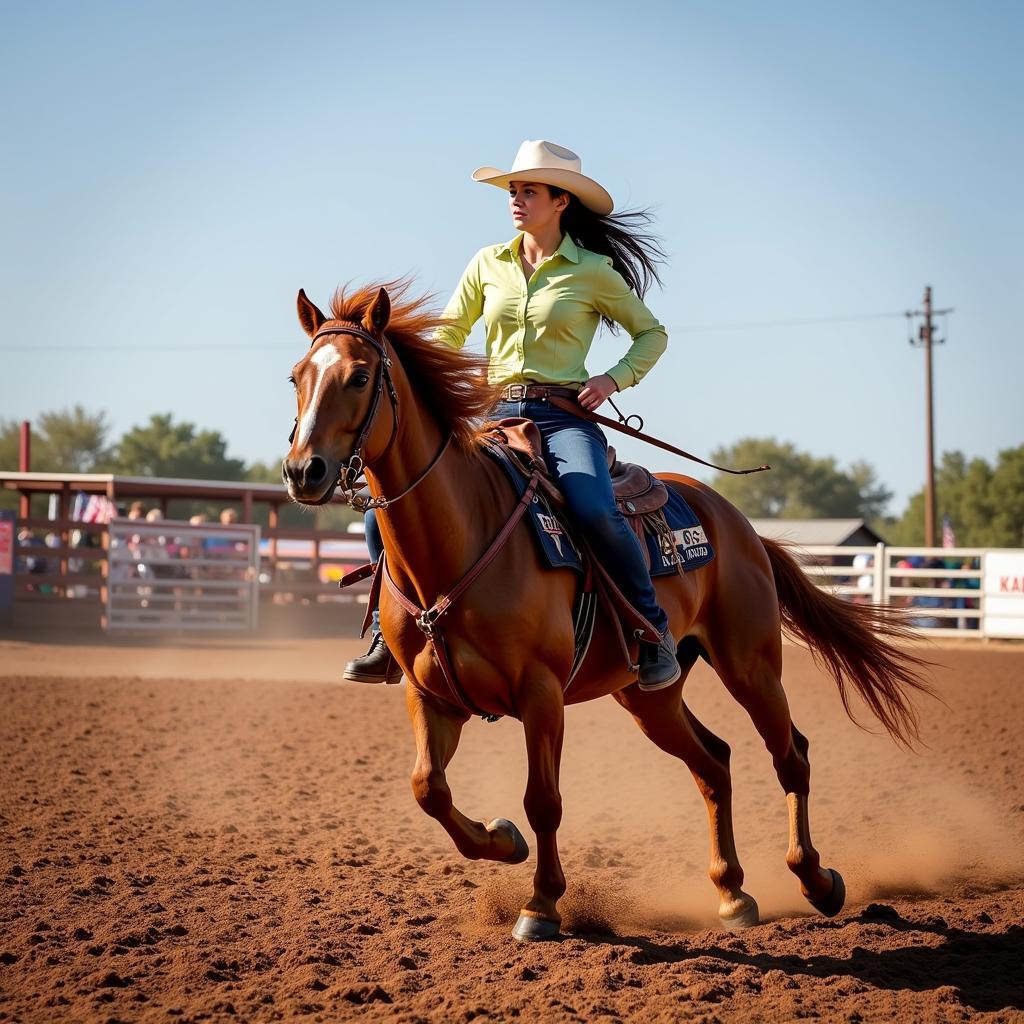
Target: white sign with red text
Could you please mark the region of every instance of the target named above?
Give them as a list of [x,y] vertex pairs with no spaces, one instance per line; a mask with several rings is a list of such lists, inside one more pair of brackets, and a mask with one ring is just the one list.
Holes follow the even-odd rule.
[[1024,551],[1019,550],[987,551],[984,557],[983,589],[985,614],[984,619],[986,636],[1024,638]]

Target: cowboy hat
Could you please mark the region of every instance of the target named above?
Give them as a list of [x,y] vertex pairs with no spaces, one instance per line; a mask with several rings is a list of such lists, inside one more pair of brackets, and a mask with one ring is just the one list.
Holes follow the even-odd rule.
[[569,192],[576,196],[585,207],[605,217],[613,211],[614,204],[611,196],[599,183],[581,173],[581,161],[578,155],[566,148],[545,140],[527,141],[521,144],[509,172],[488,166],[478,168],[472,175],[473,180],[505,189],[512,180],[530,181],[551,185]]

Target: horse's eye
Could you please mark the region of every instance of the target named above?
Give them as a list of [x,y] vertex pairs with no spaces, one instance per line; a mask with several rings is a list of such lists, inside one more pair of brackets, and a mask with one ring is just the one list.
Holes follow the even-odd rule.
[[296,382],[294,376],[289,374],[288,381],[294,388],[296,386]]
[[368,374],[360,372],[353,376],[350,381],[350,386],[360,389],[366,386],[370,379]]

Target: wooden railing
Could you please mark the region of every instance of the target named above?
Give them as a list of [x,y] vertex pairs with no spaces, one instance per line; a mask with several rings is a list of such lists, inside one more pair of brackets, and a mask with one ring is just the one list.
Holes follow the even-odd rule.
[[[42,603],[65,600],[72,598],[100,607],[103,598],[102,589],[106,580],[107,554],[104,542],[107,532],[107,524],[85,523],[68,519],[53,520],[28,518],[16,521],[16,533],[28,528],[41,537],[57,539],[57,544],[38,543],[18,546],[15,552],[15,600]],[[96,545],[82,546],[71,543],[76,533],[82,537],[96,538]]]
[[260,570],[261,592],[276,601],[303,600],[313,602],[325,601],[350,603],[368,592],[367,582],[340,592],[337,582],[344,573],[366,562],[368,557],[363,537],[339,531],[325,531],[308,528],[276,527],[262,529],[264,541]]
[[[74,599],[101,612],[107,602],[109,532],[107,525],[66,519],[19,519],[15,531],[30,529],[40,542],[17,546],[15,554],[15,601],[20,603],[41,605]],[[364,563],[368,557],[361,536],[341,532],[282,526],[262,528],[262,551],[258,571],[260,600],[275,603],[365,602],[368,582],[340,592],[336,582],[344,572]],[[139,527],[168,536],[189,532],[188,524],[172,520],[161,520],[153,524],[139,523]],[[95,538],[88,547],[71,543],[75,537]],[[220,528],[217,524],[203,524],[213,533]],[[40,543],[44,537],[50,538],[51,545]]]

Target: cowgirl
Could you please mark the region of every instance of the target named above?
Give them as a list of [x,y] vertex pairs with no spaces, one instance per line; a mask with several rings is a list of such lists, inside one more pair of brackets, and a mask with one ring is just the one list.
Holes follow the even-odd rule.
[[[510,243],[483,247],[470,262],[444,312],[445,324],[436,339],[460,349],[477,320],[484,317],[490,382],[502,387],[502,398],[493,411],[494,418],[525,417],[535,421],[541,433],[545,462],[565,495],[571,517],[586,534],[598,557],[609,567],[626,597],[661,634],[660,644],[640,643],[640,689],[655,690],[671,685],[680,675],[675,642],[657,599],[638,539],[615,506],[607,464],[607,440],[599,427],[547,403],[550,393],[575,398],[584,409],[595,410],[614,392],[638,384],[667,347],[667,333],[641,300],[652,282],[658,280],[657,265],[663,255],[654,240],[636,229],[650,220],[645,212],[612,215],[613,199],[603,187],[580,172],[581,162],[576,153],[548,141],[525,141],[508,172],[487,166],[474,171],[473,180],[507,189],[512,220],[519,233]],[[398,681],[401,674],[380,633],[375,614],[373,642],[367,655],[347,663],[344,678],[364,682]],[[584,365],[600,321],[613,330],[621,324],[633,339],[626,354],[605,373],[590,377]],[[373,562],[383,551],[373,511],[366,515],[366,536]]]

